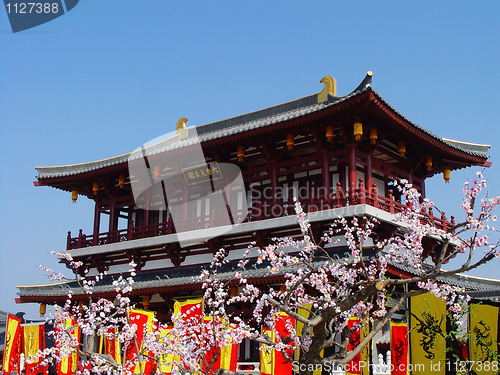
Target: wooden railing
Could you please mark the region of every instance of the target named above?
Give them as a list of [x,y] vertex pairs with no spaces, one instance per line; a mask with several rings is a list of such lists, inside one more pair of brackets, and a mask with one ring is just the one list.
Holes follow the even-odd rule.
[[[71,237],[71,232],[68,232],[67,241],[67,250],[96,246],[144,238],[153,237],[181,232],[212,228],[230,224],[227,213],[214,213],[209,215],[181,220],[175,220],[175,225],[171,217],[165,222],[140,226],[134,226],[133,224],[128,228],[112,231],[99,233],[97,236],[84,234],[80,228],[78,237]],[[237,218],[244,217],[246,212],[244,210],[231,213],[236,223],[242,221]]]
[[[175,220],[175,225],[171,217],[165,222],[136,227],[132,222],[129,228],[108,232],[104,232],[97,235],[85,235],[80,228],[78,237],[72,237],[69,231],[67,238],[67,246],[68,250],[158,236],[181,232],[212,228],[229,224],[228,219],[229,206],[228,211],[221,213],[213,213],[208,215],[180,220]],[[314,196],[313,192],[306,198],[298,198],[304,211],[308,213],[362,204],[366,204],[390,213],[398,213],[411,207],[397,201],[390,190],[387,197],[378,194],[376,184],[369,189],[364,188],[362,179],[360,179],[358,187],[354,192],[344,192],[340,183],[337,183],[335,192],[327,196]],[[279,200],[276,204],[264,203],[263,198],[258,198],[248,209],[231,212],[234,223],[248,222],[293,215],[295,214],[295,204],[293,200]],[[443,212],[440,217],[435,217],[431,208],[428,213],[428,220],[441,229],[447,230],[455,224],[453,216],[449,222]]]

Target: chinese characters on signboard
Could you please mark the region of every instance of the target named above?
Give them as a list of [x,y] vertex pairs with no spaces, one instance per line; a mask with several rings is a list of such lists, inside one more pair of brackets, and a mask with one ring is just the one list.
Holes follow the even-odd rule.
[[187,168],[182,169],[183,173],[188,185],[195,185],[199,183],[212,180],[215,181],[223,178],[220,168],[217,162],[210,162],[210,163],[198,165],[193,167]]

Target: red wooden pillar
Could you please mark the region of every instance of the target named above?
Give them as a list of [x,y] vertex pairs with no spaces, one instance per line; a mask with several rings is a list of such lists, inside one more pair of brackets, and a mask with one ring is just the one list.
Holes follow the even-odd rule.
[[114,227],[115,221],[115,203],[113,198],[110,199],[110,204],[109,208],[110,210],[109,223],[109,227],[108,231],[111,232],[117,229]]
[[[226,208],[226,213],[228,214],[231,224],[234,225],[236,217],[238,214],[235,210],[234,214],[231,209],[231,196],[232,196],[231,192],[230,183],[232,182],[231,177],[227,172],[224,176],[224,186],[226,187],[222,192],[223,197],[225,206]],[[235,195],[237,200],[237,198],[238,194],[236,193]],[[237,208],[237,204],[236,202],[236,206]]]
[[365,204],[365,189],[363,181],[362,177],[361,179],[360,177],[359,181],[357,197],[357,204]]
[[348,168],[349,190],[349,196],[353,199],[354,199],[356,187],[356,164],[355,147],[353,146],[349,146],[348,149]]
[[277,202],[276,195],[277,197],[277,177],[276,164],[276,160],[272,159],[270,160],[271,166],[270,164],[271,184],[271,195],[272,193],[271,200],[271,213],[273,212]]
[[83,231],[82,229],[79,229],[79,233],[78,240],[77,248],[82,248],[83,246],[83,242],[84,238]]
[[341,183],[342,182],[338,182],[336,188],[336,194],[334,206],[337,207],[343,207],[344,204],[343,199],[343,195]]
[[367,162],[365,181],[366,179],[366,189],[369,190],[371,189],[373,182],[372,162],[372,155],[369,153],[367,156],[367,157],[366,164]]
[[348,183],[347,185],[346,170],[346,165],[345,163],[341,163],[338,167],[339,177],[339,181],[343,189],[347,189]]
[[330,190],[330,181],[329,164],[329,160],[326,149],[322,149],[322,185],[326,195],[327,196],[323,199],[328,199],[328,195],[329,197],[331,193]]
[[131,206],[129,206],[127,210],[127,240],[129,240],[133,239],[133,232],[134,222],[132,219],[133,207]]
[[168,210],[167,212],[166,210],[167,220],[167,234],[171,234],[174,233],[174,227],[172,217]]
[[374,207],[378,208],[379,206],[378,197],[378,193],[377,186],[376,184],[372,184],[371,190],[372,194],[373,202]]
[[389,206],[389,211],[390,213],[394,213],[395,211],[394,202],[394,198],[392,189],[390,189],[388,190]]
[[259,195],[258,200],[258,215],[257,219],[260,220],[262,220],[264,218],[264,214],[263,209],[264,211],[263,203],[263,199],[262,195]]
[[293,187],[294,185],[294,176],[293,172],[291,172],[287,174],[287,201],[289,202],[287,207],[288,215],[293,215],[294,213],[294,207],[293,200],[295,192]]
[[98,240],[100,228],[100,202],[96,199],[95,206],[94,221],[93,232],[93,236],[92,245],[95,246],[98,244]]

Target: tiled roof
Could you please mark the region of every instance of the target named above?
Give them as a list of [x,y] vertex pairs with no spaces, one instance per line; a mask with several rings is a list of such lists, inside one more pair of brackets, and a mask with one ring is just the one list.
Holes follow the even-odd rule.
[[487,153],[488,149],[492,146],[485,144],[477,144],[465,142],[458,141],[440,137],[416,123],[412,121],[398,111],[390,104],[377,92],[370,87],[371,91],[375,93],[380,101],[381,101],[405,121],[409,123],[416,128],[426,133],[437,140],[453,148],[468,154],[485,158],[489,157]]
[[[404,120],[416,128],[424,132],[438,141],[467,154],[483,158],[488,158],[487,151],[490,145],[481,145],[455,141],[439,137],[417,124],[411,121],[401,114],[376,92],[371,85],[371,75],[367,75],[358,87],[348,95],[340,97],[329,95],[327,102],[317,103],[317,94],[312,95],[265,109],[249,113],[228,119],[188,129],[190,135],[196,132],[201,143],[265,127],[307,115],[341,103],[351,98],[368,91],[374,93],[377,98]],[[64,166],[42,167],[36,167],[39,179],[70,176],[120,164],[126,163],[132,153],[128,153],[114,157],[92,162]],[[192,145],[196,141],[194,137],[180,142],[179,137],[174,137],[162,141],[148,148],[148,155],[154,155]]]
[[7,320],[8,313],[4,311],[0,310],[0,324],[4,324],[8,321]]
[[[182,268],[138,272],[134,279],[133,289],[137,291],[146,289],[157,288],[181,287],[197,284],[194,278],[200,275],[202,266],[193,266]],[[18,286],[18,296],[59,297],[66,296],[70,290],[73,295],[80,295],[85,294],[80,286],[81,281],[70,281],[68,282],[56,283],[43,285],[23,286]],[[293,268],[289,267],[272,274],[267,268],[269,263],[264,262],[257,265],[257,259],[250,259],[242,273],[243,277],[249,279],[257,279],[275,277],[281,278],[287,272],[293,272]],[[93,290],[93,294],[114,292],[113,280],[117,280],[118,276],[104,276],[103,279],[96,284]],[[227,263],[218,268],[217,277],[222,280],[229,280],[233,278],[239,261],[235,260]],[[352,260],[348,252],[337,248],[330,250],[331,254],[335,261],[342,262]],[[365,254],[372,256],[374,252],[365,248]],[[320,266],[325,261],[319,261],[314,264]],[[130,276],[125,273],[124,278]]]
[[[177,269],[169,269],[154,271],[149,271],[139,272],[134,278],[134,282],[133,286],[134,290],[141,290],[155,288],[182,287],[198,283],[193,279],[200,274],[202,266],[196,266]],[[83,290],[80,286],[81,281],[66,282],[42,285],[26,286],[18,286],[19,290],[18,295],[21,296],[56,297],[66,296],[70,290],[74,296],[84,294]],[[261,278],[271,276],[266,264],[257,265],[254,261],[247,265],[248,270],[242,273],[244,277],[251,279]],[[119,276],[104,276],[102,280],[96,283],[93,290],[93,294],[106,293],[113,293],[115,289],[113,282]],[[223,280],[228,280],[233,278],[237,261],[225,264],[218,272],[218,277]],[[130,276],[125,273],[124,278]]]
[[[475,299],[487,300],[495,302],[500,302],[500,280],[490,279],[461,274],[456,274],[437,278],[436,281],[465,289],[468,295]],[[415,274],[415,270],[406,264],[395,263],[391,263],[392,266],[410,274]]]
[[[139,272],[134,278],[133,290],[137,292],[141,290],[161,288],[190,289],[197,283],[194,278],[200,274],[202,266],[194,266],[183,268]],[[500,297],[500,281],[457,274],[438,279],[437,281],[464,288],[481,298]],[[18,296],[45,297],[65,297],[69,291],[75,296],[85,294],[79,284],[79,280],[38,286],[19,286]],[[293,268],[289,267],[278,272],[271,274],[267,267],[268,263],[257,264],[256,259],[252,259],[246,266],[246,271],[242,272],[243,277],[248,279],[281,278],[286,272],[293,272]],[[96,284],[93,290],[94,294],[114,293],[113,280],[117,280],[117,276],[104,276],[104,278]],[[222,280],[228,280],[233,279],[238,261],[231,261],[219,268],[217,275]],[[352,259],[347,251],[337,248],[330,251],[332,257],[339,262],[348,262]],[[391,263],[392,266],[408,273],[415,274],[414,269],[407,265],[398,263]],[[365,252],[367,259],[373,256],[374,252],[367,248]],[[325,261],[316,261],[314,265],[319,266]],[[127,273],[124,277],[128,277]]]

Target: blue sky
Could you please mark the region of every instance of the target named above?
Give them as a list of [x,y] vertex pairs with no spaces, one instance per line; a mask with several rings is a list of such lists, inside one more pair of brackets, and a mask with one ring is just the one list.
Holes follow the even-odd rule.
[[[500,194],[500,23],[500,1],[384,1],[323,1],[181,2],[153,0],[147,1],[109,1],[83,0],[69,13],[51,22],[29,30],[12,34],[5,11],[0,8],[0,153],[0,177],[4,188],[0,198],[0,309],[13,312],[26,311],[31,319],[36,317],[37,305],[15,305],[16,285],[47,283],[47,279],[35,266],[41,264],[65,271],[48,252],[65,250],[67,231],[92,232],[93,203],[82,198],[72,205],[69,194],[55,189],[33,186],[36,174],[34,167],[88,162],[128,152],[151,139],[173,130],[179,117],[189,117],[188,126],[199,125],[267,107],[318,92],[323,88],[319,81],[325,75],[336,77],[339,95],[347,94],[357,86],[369,69],[373,71],[373,86],[385,99],[408,118],[440,136],[471,142],[492,144],[490,154],[493,165],[486,173],[492,194]],[[445,185],[439,175],[427,183],[427,195],[447,212],[459,214],[462,185],[466,178],[474,176],[476,169],[452,173],[452,182]],[[475,274],[488,277],[500,277],[500,264],[498,260]]]

